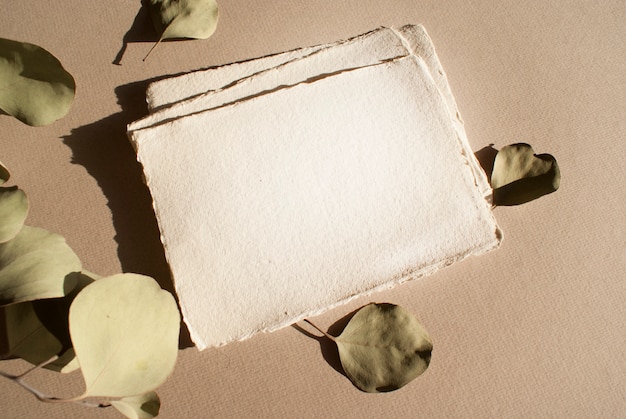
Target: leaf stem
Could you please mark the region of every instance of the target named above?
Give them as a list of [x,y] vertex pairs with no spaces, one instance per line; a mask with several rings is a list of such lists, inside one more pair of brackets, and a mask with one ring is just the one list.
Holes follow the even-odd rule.
[[334,342],[336,341],[335,337],[331,335],[324,331],[316,325],[309,320],[308,319],[304,319],[304,321],[313,327],[318,331],[324,335],[326,337]]
[[155,48],[160,44],[163,39],[162,35],[159,40],[155,43],[145,56],[142,61],[145,62]]

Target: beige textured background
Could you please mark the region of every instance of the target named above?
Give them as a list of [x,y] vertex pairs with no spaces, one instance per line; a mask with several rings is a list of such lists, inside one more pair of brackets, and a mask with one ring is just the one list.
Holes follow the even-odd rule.
[[[2,5],[0,36],[40,44],[58,57],[78,82],[77,98],[68,116],[47,128],[30,128],[6,116],[0,116],[0,159],[12,171],[13,181],[27,191],[32,208],[27,223],[63,234],[89,270],[104,275],[125,271],[153,275],[167,288],[169,280],[148,195],[124,133],[125,124],[147,113],[142,98],[148,79],[353,36],[381,25],[423,23],[434,41],[465,122],[473,149],[525,141],[557,157],[564,177],[560,191],[520,207],[496,208],[494,212],[506,236],[500,250],[462,262],[425,279],[360,300],[314,319],[325,328],[368,301],[387,301],[405,306],[420,318],[434,339],[433,363],[425,374],[398,392],[376,395],[361,394],[334,367],[333,351],[292,327],[221,348],[198,353],[194,347],[181,350],[175,372],[160,390],[163,418],[244,417],[617,417],[626,416],[626,189],[624,184],[626,145],[626,2],[622,1],[374,1],[222,0],[219,28],[210,40],[163,43],[145,64],[142,60],[153,38],[137,1],[68,0],[60,3],[25,0]],[[0,417],[120,417],[114,410],[92,410],[80,406],[44,404],[3,378],[0,382]],[[61,397],[81,392],[81,378],[39,371],[28,382]],[[134,26],[120,66],[112,64],[129,29]],[[2,370],[16,372],[27,367],[22,362],[0,362]]]

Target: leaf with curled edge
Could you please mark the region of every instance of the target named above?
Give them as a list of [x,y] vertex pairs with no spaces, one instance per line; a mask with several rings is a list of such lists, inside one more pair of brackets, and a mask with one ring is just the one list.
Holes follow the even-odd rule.
[[214,33],[217,27],[219,13],[216,0],[149,0],[148,6],[151,17],[156,30],[160,37],[159,39],[150,50],[144,59],[144,62],[154,49],[162,41],[166,39],[178,39],[182,38],[201,39],[207,39]]
[[561,175],[556,159],[550,154],[535,154],[533,148],[527,143],[518,143],[505,146],[496,154],[491,177],[491,185],[493,189],[493,203],[497,206],[509,206],[523,204],[555,191],[559,188]]
[[33,44],[0,38],[0,110],[28,125],[35,126],[41,126],[48,125],[66,115],[74,100],[76,85],[72,75],[65,70],[59,60],[46,50]]

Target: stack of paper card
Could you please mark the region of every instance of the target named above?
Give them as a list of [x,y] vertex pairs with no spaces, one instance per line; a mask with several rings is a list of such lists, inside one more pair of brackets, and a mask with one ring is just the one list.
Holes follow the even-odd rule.
[[430,273],[472,254],[481,254],[498,246],[501,236],[488,202],[491,191],[485,175],[473,155],[448,84],[429,37],[420,25],[409,25],[398,29],[381,28],[345,41],[297,50],[164,79],[151,85],[146,93],[152,114],[129,125],[128,132],[144,170],[183,315],[192,338],[199,349],[244,339],[258,332],[278,329],[358,297]]

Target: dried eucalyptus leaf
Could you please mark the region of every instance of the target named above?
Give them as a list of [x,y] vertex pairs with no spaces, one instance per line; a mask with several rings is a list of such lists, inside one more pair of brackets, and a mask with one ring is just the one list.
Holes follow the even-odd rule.
[[62,236],[34,227],[24,226],[12,240],[0,244],[0,305],[9,304],[40,299],[63,297],[72,291],[77,284],[77,277],[75,273],[81,271],[81,262]]
[[34,365],[39,365],[55,356],[59,356],[54,362],[46,364],[44,368],[59,372],[67,373],[79,368],[73,349],[63,344],[58,337],[48,331],[37,314],[32,301],[0,307],[0,319],[5,330],[0,335],[1,359],[8,359],[21,358]]
[[9,180],[10,176],[10,172],[2,162],[0,162],[0,185],[4,184],[5,182]]
[[71,343],[68,326],[68,313],[70,304],[80,290],[94,280],[77,272],[78,284],[71,293],[64,297],[59,298],[31,301],[0,307],[0,318],[4,327],[0,327],[0,352],[3,358],[21,358],[35,365],[39,365],[55,356],[60,357],[53,362],[46,364],[44,368],[63,373],[74,371],[79,368]]
[[85,380],[86,388],[83,396],[122,397],[145,393],[154,389],[164,382],[174,368],[177,356],[180,318],[176,302],[171,294],[161,289],[153,278],[136,274],[118,274],[95,281],[80,292],[71,305],[69,315],[69,329],[76,354]]
[[26,124],[33,126],[40,126],[47,125],[61,118],[69,111],[75,95],[75,82],[73,78],[63,67],[59,60],[46,50],[36,45],[0,38],[0,109]]
[[162,41],[166,39],[188,38],[197,39],[207,39],[215,32],[217,25],[219,12],[216,0],[150,0],[149,9],[152,20],[156,30],[160,37],[159,39],[147,54],[144,60],[148,57],[154,48]]
[[28,213],[28,202],[27,197],[24,191],[15,187],[0,187],[0,243],[4,243],[14,238],[21,229]]
[[2,351],[2,358],[5,359],[18,357],[26,360],[36,365],[41,363],[62,352],[63,344],[44,327],[36,313],[31,301],[0,307],[0,317],[3,320],[6,336],[1,336],[3,346]]
[[383,392],[395,390],[405,385],[425,371],[429,366],[433,346],[428,334],[421,324],[410,312],[399,306],[385,303],[381,304],[371,303],[360,309],[350,320],[341,334],[334,339],[337,345],[342,366],[346,374],[357,387],[366,392]]
[[493,196],[493,204],[506,206],[523,204],[555,191],[560,187],[560,171],[555,158],[548,154],[536,155],[530,145],[521,143],[506,146],[499,150],[495,159],[491,179],[491,184],[494,191]]
[[153,391],[142,395],[127,397],[117,400],[111,401],[111,405],[127,417],[131,419],[149,419],[158,416],[160,408],[160,400],[157,394]]

